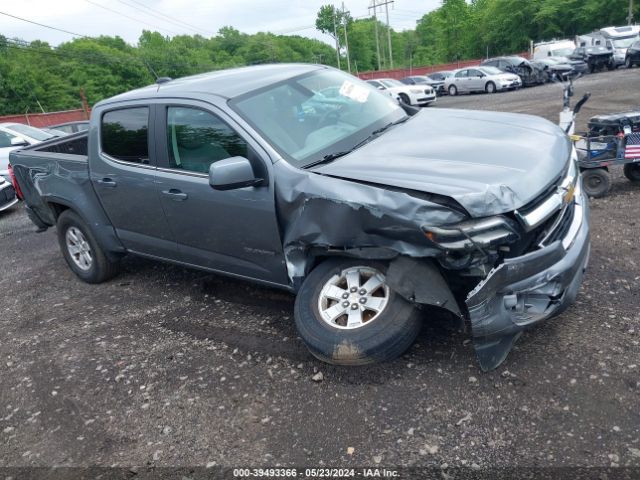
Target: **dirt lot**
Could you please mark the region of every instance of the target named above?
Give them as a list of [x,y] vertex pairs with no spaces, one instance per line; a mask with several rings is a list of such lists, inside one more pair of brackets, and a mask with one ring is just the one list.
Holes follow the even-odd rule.
[[[123,274],[106,284],[94,286],[79,282],[62,261],[54,230],[38,234],[20,207],[0,216],[0,248],[2,252],[0,287],[0,466],[194,466],[199,465],[250,466],[406,466],[467,467],[640,465],[640,258],[638,246],[640,186],[630,184],[616,169],[610,197],[592,202],[592,258],[578,302],[560,317],[527,333],[498,371],[481,373],[466,335],[443,324],[426,324],[417,344],[404,357],[393,362],[362,368],[333,368],[311,358],[297,338],[291,318],[293,298],[287,294],[181,268],[133,258],[125,260]],[[492,109],[537,114],[556,122],[561,103],[561,90],[557,84],[502,94],[441,98],[438,107]],[[583,125],[592,114],[640,107],[640,69],[591,75],[579,81],[578,92],[590,90],[594,95],[580,117]],[[311,381],[317,370],[324,374],[324,381]]]

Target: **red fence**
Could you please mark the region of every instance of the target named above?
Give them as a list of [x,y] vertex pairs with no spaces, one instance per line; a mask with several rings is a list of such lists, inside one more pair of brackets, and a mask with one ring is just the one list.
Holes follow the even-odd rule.
[[89,120],[89,113],[81,109],[56,112],[44,113],[35,113],[0,116],[0,123],[9,122],[21,123],[37,127],[46,127],[53,125],[74,121]]
[[[412,67],[414,68],[374,71],[360,73],[356,76],[364,80],[379,78],[391,78],[400,79],[408,76],[417,75],[426,75],[438,71],[448,71],[462,68],[478,66],[484,59],[477,59],[475,60],[467,60],[453,63],[419,67]],[[514,54],[514,56],[520,56],[525,58],[529,58],[529,52],[523,52],[525,53]]]

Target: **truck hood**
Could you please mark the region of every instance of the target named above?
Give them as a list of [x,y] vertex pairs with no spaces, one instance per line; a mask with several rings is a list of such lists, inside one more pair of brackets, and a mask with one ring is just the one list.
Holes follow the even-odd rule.
[[392,128],[364,146],[333,162],[314,169],[317,173],[359,181],[442,195],[453,198],[474,217],[478,217],[509,212],[526,205],[561,175],[571,155],[571,142],[559,127],[539,117],[517,114],[446,109],[428,109],[419,112],[404,123]]

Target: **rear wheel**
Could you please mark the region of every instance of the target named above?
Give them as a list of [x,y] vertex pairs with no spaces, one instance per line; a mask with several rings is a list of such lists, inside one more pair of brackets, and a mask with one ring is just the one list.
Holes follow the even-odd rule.
[[361,365],[393,359],[405,352],[414,341],[419,332],[421,324],[418,312],[415,307],[388,287],[385,280],[386,265],[382,263],[343,259],[332,259],[322,263],[309,274],[302,285],[295,302],[295,321],[300,336],[312,354],[319,359],[329,363],[343,365]]
[[583,187],[588,196],[595,198],[600,198],[607,195],[611,186],[611,181],[609,173],[604,168],[595,168],[593,169],[588,169],[583,171],[582,174]]
[[487,82],[485,89],[486,93],[487,93],[491,94],[496,92],[496,87],[495,83],[490,81],[491,82]]
[[450,85],[448,89],[448,92],[450,96],[454,96],[457,95],[458,91],[456,86],[454,85]]
[[625,164],[623,168],[624,175],[632,182],[640,182],[640,163],[631,163],[629,164]]
[[74,273],[82,280],[88,283],[101,283],[115,276],[118,271],[118,264],[113,262],[108,259],[92,233],[80,216],[71,210],[64,210],[57,219],[57,232],[59,244],[66,262]]

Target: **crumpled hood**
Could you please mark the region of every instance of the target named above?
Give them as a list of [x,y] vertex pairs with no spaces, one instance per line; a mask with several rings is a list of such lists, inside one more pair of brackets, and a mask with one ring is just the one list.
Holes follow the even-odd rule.
[[559,127],[539,117],[517,114],[447,109],[428,109],[420,112],[404,123],[393,128],[357,150],[328,164],[314,169],[318,173],[355,180],[443,195],[453,198],[475,217],[504,213],[518,209],[534,199],[561,174],[566,167],[571,151],[570,140]]

